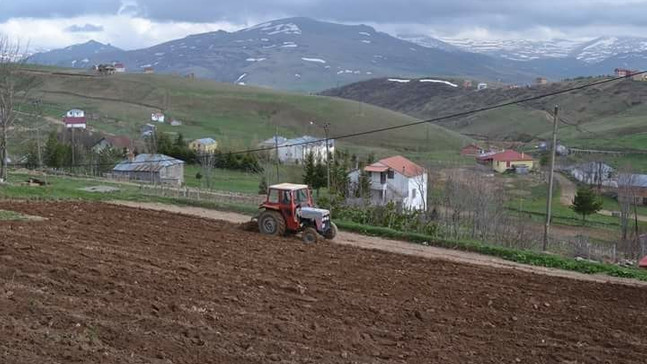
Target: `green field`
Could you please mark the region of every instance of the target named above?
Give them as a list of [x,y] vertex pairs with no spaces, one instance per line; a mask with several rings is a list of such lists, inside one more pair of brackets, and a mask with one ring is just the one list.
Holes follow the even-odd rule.
[[[417,121],[412,117],[377,107],[346,100],[281,92],[266,89],[218,83],[206,80],[189,79],[176,76],[131,74],[102,77],[88,77],[80,75],[62,74],[48,70],[32,74],[39,80],[38,87],[31,91],[31,97],[43,99],[43,112],[51,121],[58,120],[65,111],[71,108],[80,108],[96,117],[89,119],[89,127],[93,130],[114,134],[138,137],[141,126],[149,121],[151,112],[163,110],[169,119],[179,119],[184,125],[175,127],[165,124],[158,124],[160,131],[174,134],[181,133],[188,139],[203,137],[214,137],[223,149],[238,150],[253,147],[261,141],[271,137],[276,132],[287,137],[299,136],[304,134],[323,137],[323,130],[311,125],[309,121],[329,122],[331,137],[374,129],[401,125]],[[438,126],[430,125],[413,127],[339,140],[340,145],[356,148],[376,148],[390,154],[412,150],[436,151],[457,150],[470,139]]]

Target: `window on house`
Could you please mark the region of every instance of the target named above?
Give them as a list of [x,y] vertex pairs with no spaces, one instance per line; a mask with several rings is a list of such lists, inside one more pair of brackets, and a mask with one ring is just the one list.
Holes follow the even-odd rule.
[[387,175],[388,179],[394,179],[394,171],[392,170],[388,170]]
[[416,189],[412,189],[411,195],[414,200],[416,197],[416,191],[417,193]]
[[382,172],[380,174],[380,182],[381,184],[385,184],[386,182],[386,173]]

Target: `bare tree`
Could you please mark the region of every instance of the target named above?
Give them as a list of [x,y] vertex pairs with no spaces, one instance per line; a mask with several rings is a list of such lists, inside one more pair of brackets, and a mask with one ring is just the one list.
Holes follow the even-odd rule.
[[204,180],[204,184],[207,189],[211,189],[213,182],[213,170],[215,166],[215,153],[200,153],[197,158],[199,163],[201,167],[202,177]]
[[15,125],[22,107],[27,100],[28,92],[33,86],[34,78],[23,72],[24,60],[22,57],[22,49],[19,42],[14,42],[5,36],[0,36],[0,182],[6,181],[8,170],[8,150],[10,133],[15,130]]

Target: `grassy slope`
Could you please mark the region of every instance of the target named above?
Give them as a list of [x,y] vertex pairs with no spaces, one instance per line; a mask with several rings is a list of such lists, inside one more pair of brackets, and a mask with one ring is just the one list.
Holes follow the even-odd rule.
[[[560,133],[560,140],[570,145],[591,148],[647,150],[647,122],[643,121],[647,109],[647,82],[622,80],[520,104],[465,117],[444,121],[442,125],[464,134],[495,140],[511,139],[518,140],[522,136],[530,136],[547,139],[553,129],[549,114],[557,103],[560,107],[560,114],[568,123],[579,124],[579,129],[563,124]],[[439,86],[423,88],[414,82],[407,85],[392,85],[387,82],[368,82],[349,85],[339,89],[327,91],[327,94],[374,103],[421,118],[429,118],[472,110],[513,100],[542,95],[563,89],[595,82],[601,79],[588,79],[561,83],[555,83],[540,87],[512,89],[490,89],[478,92],[460,89],[446,90]]]
[[[333,98],[286,93],[265,89],[217,83],[205,80],[194,80],[173,76],[151,75],[117,75],[105,78],[85,77],[44,72],[39,72],[40,85],[32,94],[43,99],[45,114],[58,119],[67,108],[78,107],[100,116],[99,120],[90,121],[91,128],[115,134],[138,135],[139,128],[148,121],[151,112],[164,108],[168,115],[185,123],[178,128],[160,124],[161,131],[176,133],[181,132],[188,138],[215,137],[225,149],[245,149],[273,135],[276,129],[285,136],[296,136],[306,134],[322,136],[322,131],[310,125],[309,120],[327,121],[331,123],[331,136],[339,135],[414,122],[414,118],[381,108]],[[463,136],[437,126],[431,126],[428,139],[425,126],[418,126],[409,128],[348,139],[339,142],[352,146],[367,146],[384,149],[385,153],[422,149],[432,151],[457,149],[467,140]]]

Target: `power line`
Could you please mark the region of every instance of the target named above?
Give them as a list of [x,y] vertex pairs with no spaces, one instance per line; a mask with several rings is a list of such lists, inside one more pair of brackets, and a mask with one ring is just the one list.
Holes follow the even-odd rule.
[[[615,77],[555,91],[547,93],[492,105],[452,114],[414,122],[398,125],[374,129],[358,132],[328,137],[328,139],[338,140],[395,130],[426,124],[431,124],[450,119],[467,116],[527,102],[568,93],[629,78],[641,74],[647,74],[647,71],[643,71],[634,73],[630,76]],[[234,155],[276,150],[277,146],[270,146],[223,153],[225,155],[229,154]],[[313,140],[295,143],[279,145],[278,148],[287,148],[304,145],[313,144],[325,143],[327,139],[322,138]],[[105,163],[107,164],[86,164],[68,165],[62,167],[70,167],[91,166],[114,165]],[[144,164],[165,162],[165,160],[148,160],[150,161],[130,162],[132,164]]]

